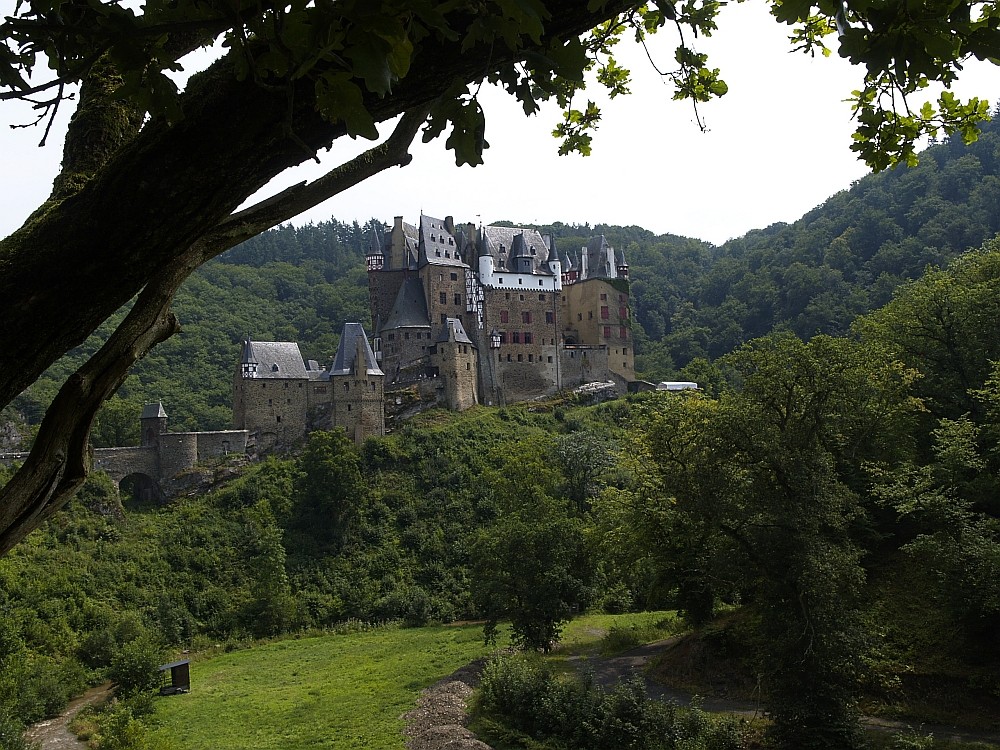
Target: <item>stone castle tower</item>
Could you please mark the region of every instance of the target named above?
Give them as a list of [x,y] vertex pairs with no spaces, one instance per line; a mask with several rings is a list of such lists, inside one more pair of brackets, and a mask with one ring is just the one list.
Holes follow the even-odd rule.
[[258,342],[248,338],[243,341],[240,360],[233,381],[233,405],[234,427],[249,431],[260,452],[289,446],[301,440],[310,430],[342,428],[359,443],[368,437],[385,434],[384,409],[384,377],[362,326],[354,322],[344,325],[338,350],[330,368],[321,367],[316,360],[303,360],[298,344],[291,342]]

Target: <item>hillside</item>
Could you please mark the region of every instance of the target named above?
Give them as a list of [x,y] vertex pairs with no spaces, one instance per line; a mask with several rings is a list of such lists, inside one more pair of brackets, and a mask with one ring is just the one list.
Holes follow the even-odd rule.
[[[967,147],[955,138],[923,151],[920,165],[865,177],[792,224],[758,229],[718,247],[691,238],[655,234],[638,227],[550,224],[539,229],[552,235],[560,252],[576,249],[601,232],[629,259],[637,373],[650,380],[678,377],[694,359],[716,359],[745,341],[773,330],[790,330],[803,337],[845,333],[856,316],[887,303],[899,282],[919,276],[928,265],[941,265],[1000,231],[1000,123],[989,123],[978,142]],[[298,340],[305,357],[323,362],[333,355],[343,323],[359,321],[370,327],[364,252],[368,227],[334,220],[298,227],[282,226],[231,250],[198,270],[179,292],[175,307],[184,329],[142,361],[103,412],[92,438],[97,447],[136,442],[136,416],[144,402],[161,400],[167,408],[172,429],[223,429],[231,425],[231,379],[240,340],[249,333],[257,339]],[[103,338],[100,332],[86,345],[68,355],[19,398],[5,416],[8,424],[28,423],[18,431],[27,436],[65,376]],[[703,377],[700,364],[684,378]]]

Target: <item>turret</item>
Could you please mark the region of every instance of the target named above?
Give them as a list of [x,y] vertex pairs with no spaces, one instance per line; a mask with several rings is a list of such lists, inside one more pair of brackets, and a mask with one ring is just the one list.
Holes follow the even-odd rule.
[[240,363],[240,375],[244,378],[253,378],[257,376],[258,372],[258,363],[254,355],[253,350],[249,336],[242,343],[242,349]]
[[385,264],[384,241],[383,234],[377,226],[373,226],[369,232],[368,237],[368,248],[366,252],[366,265],[369,272],[382,270]]
[[159,435],[166,433],[167,416],[161,402],[145,405],[141,413],[140,421],[141,429],[141,447],[157,446]]
[[619,278],[628,280],[628,269],[629,267],[623,251],[618,252],[619,260],[617,267],[617,274]]
[[513,272],[521,274],[528,274],[532,272],[533,264],[533,259],[524,237],[523,232],[514,236],[510,255],[512,260]]

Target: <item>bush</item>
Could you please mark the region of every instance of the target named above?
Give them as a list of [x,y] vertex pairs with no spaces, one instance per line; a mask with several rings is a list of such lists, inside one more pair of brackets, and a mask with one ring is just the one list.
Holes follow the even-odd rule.
[[28,750],[28,745],[25,740],[23,735],[25,727],[14,717],[12,712],[6,707],[0,705],[0,750]]
[[160,679],[159,667],[162,662],[162,653],[160,647],[148,637],[143,636],[124,645],[112,659],[108,676],[118,687],[118,695],[124,698],[144,692],[151,691],[158,687]]
[[643,681],[639,678],[624,683],[607,693],[587,678],[582,681],[560,679],[535,658],[505,656],[491,660],[484,669],[479,695],[478,710],[488,718],[486,724],[494,733],[497,722],[505,729],[523,733],[534,739],[580,750],[605,750],[609,748],[636,750],[738,750],[747,746],[748,724],[738,719],[714,720],[704,712],[648,699]]

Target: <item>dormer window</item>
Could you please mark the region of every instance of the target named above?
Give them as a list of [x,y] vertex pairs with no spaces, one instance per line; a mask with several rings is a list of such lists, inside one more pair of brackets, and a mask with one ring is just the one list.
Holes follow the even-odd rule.
[[277,363],[273,363],[271,367],[271,371],[274,372],[278,372],[280,368],[279,367]]

